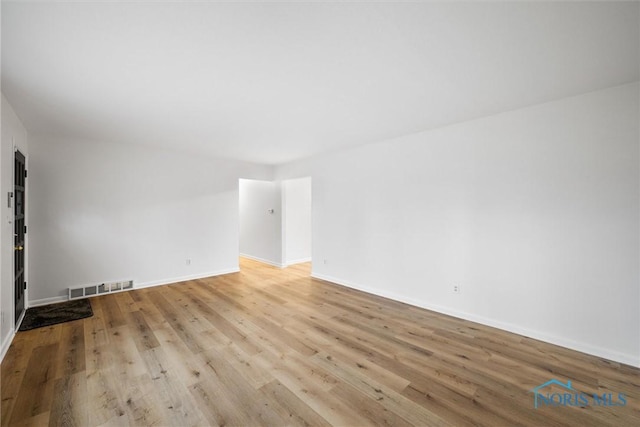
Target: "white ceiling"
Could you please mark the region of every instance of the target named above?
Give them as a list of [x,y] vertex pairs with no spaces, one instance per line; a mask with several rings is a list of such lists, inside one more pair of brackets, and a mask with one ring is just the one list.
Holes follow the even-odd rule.
[[640,8],[638,3],[595,2],[531,3],[321,3],[91,2],[9,2],[2,0],[2,90],[31,133],[68,137],[167,146],[210,155],[276,164],[326,151],[380,140],[625,83],[640,80]]

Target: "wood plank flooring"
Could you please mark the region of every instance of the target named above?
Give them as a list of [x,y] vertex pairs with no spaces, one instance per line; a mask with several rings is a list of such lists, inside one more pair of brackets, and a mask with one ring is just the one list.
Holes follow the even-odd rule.
[[[176,426],[279,426],[283,425],[336,426],[388,425],[393,426],[516,426],[640,426],[640,373],[638,369],[310,278],[309,263],[281,270],[243,258],[240,273],[93,298],[94,317],[17,334],[2,364],[1,426],[44,425],[81,426],[167,425]],[[545,406],[534,409],[533,388],[553,378],[563,382],[570,380],[576,392],[601,395],[611,393],[614,400],[623,392],[626,406]],[[552,386],[560,399],[565,390]]]

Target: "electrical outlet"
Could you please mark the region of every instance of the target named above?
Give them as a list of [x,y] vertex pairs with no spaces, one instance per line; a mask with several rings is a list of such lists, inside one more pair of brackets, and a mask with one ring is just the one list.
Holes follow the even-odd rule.
[[456,284],[454,284],[452,289],[453,291],[453,293],[459,294],[461,292],[460,285]]

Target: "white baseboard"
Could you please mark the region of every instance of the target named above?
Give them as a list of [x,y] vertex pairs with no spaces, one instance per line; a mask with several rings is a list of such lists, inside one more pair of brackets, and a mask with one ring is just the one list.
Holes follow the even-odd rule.
[[134,289],[137,289],[150,287],[166,285],[186,281],[199,279],[216,276],[227,274],[236,273],[240,271],[237,267],[236,268],[220,270],[213,272],[203,273],[186,276],[172,278],[146,282],[138,283],[134,283]]
[[11,328],[9,332],[3,341],[2,344],[0,352],[0,362],[3,360],[15,336],[15,328]]
[[[220,270],[213,272],[203,273],[154,281],[138,283],[134,283],[134,287],[130,290],[163,285],[192,280],[215,276],[226,274],[239,272],[238,268]],[[53,297],[29,301],[29,307],[33,307],[68,301],[68,296],[58,296]],[[87,297],[99,296],[108,294],[95,294]]]
[[12,327],[2,343],[0,351],[0,363],[3,360],[12,342],[15,337],[16,333],[20,326],[25,316],[26,312],[26,307],[20,316],[14,327]]
[[33,307],[51,304],[56,303],[63,302],[68,300],[68,296],[55,296],[57,297],[52,297],[41,299],[35,300],[31,300],[27,303],[29,307]]
[[288,261],[286,262],[286,266],[288,266],[303,263],[311,262],[313,258],[309,257],[308,258],[304,258],[293,260]]
[[312,273],[312,277],[362,291],[371,294],[387,298],[421,308],[492,327],[577,351],[621,363],[640,368],[640,360],[638,356],[622,353],[585,343],[575,341],[543,332],[533,330],[509,323],[452,309],[446,307],[430,304],[390,292],[358,285],[330,276],[316,273]]
[[267,260],[262,258],[249,255],[240,253],[240,257],[241,257],[249,259],[263,263],[279,268],[285,268],[286,266],[287,265],[277,263],[273,261]]

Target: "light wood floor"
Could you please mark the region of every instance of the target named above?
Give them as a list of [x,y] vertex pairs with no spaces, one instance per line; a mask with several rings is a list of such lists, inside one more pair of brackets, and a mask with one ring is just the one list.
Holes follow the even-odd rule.
[[[2,425],[60,425],[71,426],[126,425],[224,425],[228,426],[337,425],[509,426],[513,425],[640,426],[640,370],[458,319],[373,296],[310,278],[308,264],[281,270],[243,259],[241,273],[93,298],[94,317],[17,334],[2,364]],[[574,388],[584,393],[625,393],[628,405],[621,407],[547,407],[534,409],[531,389],[553,378],[563,381],[571,380]]]

